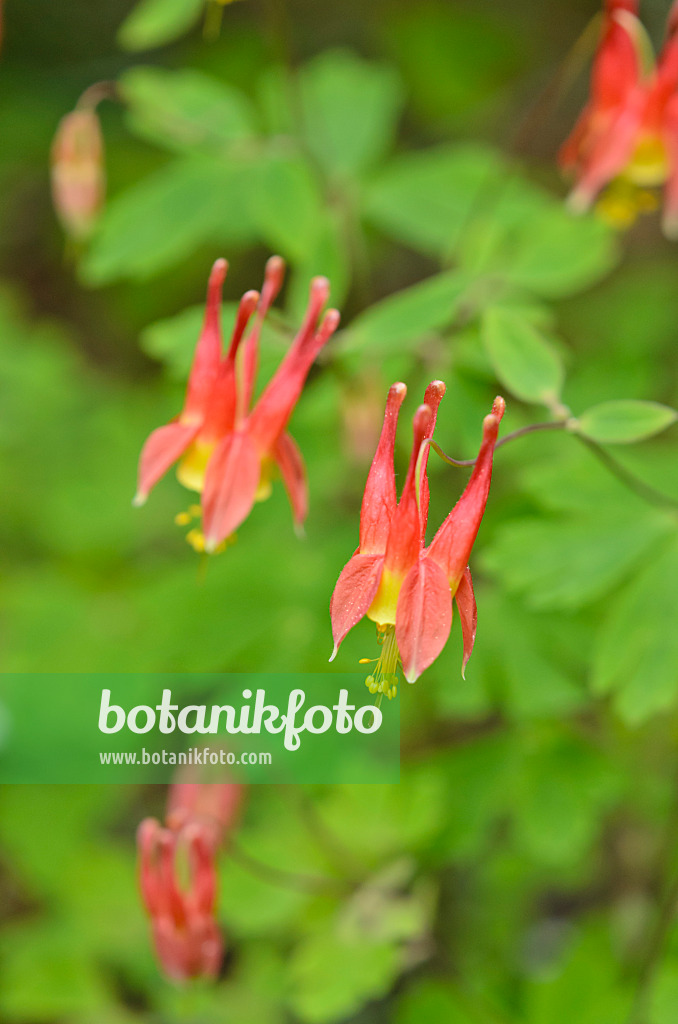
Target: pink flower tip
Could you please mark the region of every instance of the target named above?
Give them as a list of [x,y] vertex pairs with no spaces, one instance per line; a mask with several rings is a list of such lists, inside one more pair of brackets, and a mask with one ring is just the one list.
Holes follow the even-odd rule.
[[280,255],[273,255],[267,261],[265,269],[265,280],[275,287],[276,293],[282,285],[285,272],[285,261]]
[[493,402],[492,411],[491,415],[495,416],[499,420],[501,420],[504,414],[506,407],[505,399],[501,396],[497,396]]
[[139,491],[132,500],[132,504],[134,508],[142,507],[146,502],[149,494]]
[[210,287],[222,287],[228,271],[228,261],[224,258],[219,258],[214,263],[211,270],[209,278],[209,283]]
[[340,314],[338,310],[334,309],[328,310],[323,319],[320,329],[323,335],[327,334],[328,337],[336,331],[340,322]]

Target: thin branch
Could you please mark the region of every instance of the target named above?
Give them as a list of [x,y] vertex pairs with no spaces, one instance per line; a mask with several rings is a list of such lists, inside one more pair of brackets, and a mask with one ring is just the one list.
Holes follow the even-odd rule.
[[678,509],[678,500],[671,497],[659,491],[639,478],[614,458],[608,451],[592,440],[574,432],[574,434],[618,480],[647,503],[663,508]]
[[[567,430],[589,449],[608,470],[614,476],[625,486],[647,503],[661,508],[678,509],[678,500],[663,493],[646,483],[625,467],[606,450],[596,442],[571,429],[569,421],[560,420],[534,424],[518,429],[508,434],[496,443],[495,450],[512,441],[531,433],[548,430]],[[430,438],[422,443],[420,458],[425,445],[430,445],[442,460],[453,466],[461,468],[473,467],[478,459],[456,460],[447,455],[439,445]]]
[[285,870],[264,863],[253,857],[241,848],[238,844],[231,841],[228,847],[228,853],[236,863],[269,884],[276,885],[308,893],[332,893],[340,895],[350,891],[350,887],[346,882],[328,877],[314,876]]
[[[561,430],[566,429],[567,424],[563,421],[554,422],[550,421],[548,422],[533,424],[520,428],[508,434],[497,442],[495,446],[495,450],[512,441],[522,436],[539,431],[550,430]],[[456,460],[447,455],[437,443],[430,439],[426,439],[422,444],[429,444],[444,461],[457,467],[465,468],[474,466],[478,459],[464,460]]]

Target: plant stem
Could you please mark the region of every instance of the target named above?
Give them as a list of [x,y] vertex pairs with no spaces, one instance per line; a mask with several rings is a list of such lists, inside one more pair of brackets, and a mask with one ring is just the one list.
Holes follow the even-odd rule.
[[[548,430],[562,430],[566,428],[566,423],[563,421],[550,422],[532,424],[518,429],[510,433],[498,441],[495,446],[495,450],[512,441],[522,436],[539,431]],[[463,468],[475,466],[477,459],[465,460],[457,460],[448,456],[437,443],[429,439],[423,443],[429,444],[444,461],[454,466]]]
[[229,845],[228,852],[235,862],[267,883],[307,893],[323,893],[345,894],[349,888],[348,884],[340,880],[327,877],[314,876],[285,870],[264,863],[253,857],[232,841]]
[[[499,440],[495,446],[495,450],[516,439],[531,433],[547,430],[567,430],[589,449],[608,470],[614,476],[625,486],[647,503],[661,508],[678,509],[678,500],[659,491],[639,478],[619,462],[596,442],[570,429],[568,421],[559,420],[534,424],[518,429]],[[456,460],[447,455],[437,443],[430,439],[423,442],[422,446],[429,443],[443,461],[460,468],[473,467],[477,460]]]
[[602,447],[595,442],[575,432],[576,437],[582,442],[617,479],[647,503],[664,508],[678,509],[678,501],[648,485],[620,463]]

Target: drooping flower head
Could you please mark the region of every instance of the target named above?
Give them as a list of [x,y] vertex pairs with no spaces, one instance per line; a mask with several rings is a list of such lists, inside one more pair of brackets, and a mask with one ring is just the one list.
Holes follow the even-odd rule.
[[103,139],[95,102],[86,100],[89,90],[75,109],[63,117],[59,123],[51,148],[51,187],[54,209],[67,235],[77,242],[85,241],[91,234],[104,201],[106,187]]
[[435,535],[429,547],[425,546],[429,499],[427,472],[428,444],[434,430],[438,407],[446,389],[443,383],[435,380],[426,390],[424,403],[418,408],[413,421],[413,446],[408,470],[399,502],[396,497],[394,447],[399,410],[406,394],[405,384],[395,383],[389,391],[381,436],[368,476],[361,508],[359,547],[340,574],[330,604],[334,643],[333,660],[346,633],[365,616],[375,621],[383,649],[375,670],[366,680],[371,692],[395,696],[399,663],[408,682],[414,682],[442,651],[450,632],[452,620],[452,601],[455,597],[462,625],[465,669],[475,638],[476,612],[472,585],[467,563],[483,515],[489,491],[493,453],[505,405],[503,399],[496,398],[491,414],[485,418],[480,452],[466,490]]
[[602,35],[592,69],[590,99],[573,132],[560,152],[560,165],[576,179],[569,203],[576,212],[587,209],[600,194],[598,209],[603,218],[622,227],[630,226],[639,212],[657,207],[654,189],[665,185],[664,231],[672,237],[678,231],[678,7],[674,4],[669,17],[665,44],[656,62],[638,15],[638,4],[629,0],[606,0]]
[[218,973],[223,955],[224,943],[215,916],[217,894],[216,855],[226,833],[234,827],[242,800],[244,787],[238,784],[210,784],[178,783],[171,788],[165,828],[154,818],[145,819],[139,827],[137,838],[139,854],[139,877],[142,900],[151,919],[154,946],[158,960],[166,974],[176,982],[199,977],[215,977]]
[[[145,442],[140,459],[136,504],[143,504],[152,488],[177,460],[177,477],[184,486],[202,495],[202,507],[194,510],[202,516],[202,530],[194,529],[187,537],[199,550],[215,551],[247,517],[255,502],[269,496],[273,469],[280,473],[289,495],[296,527],[301,527],[306,516],[308,504],[304,464],[297,446],[285,429],[315,358],[338,326],[339,313],[331,309],[320,319],[329,294],[329,281],[319,276],[311,282],[309,301],[304,321],[277,371],[252,409],[251,404],[257,369],[259,340],[264,319],[282,285],[285,267],[281,257],[274,256],[267,262],[263,292],[249,291],[242,297],[227,352],[223,353],[220,320],[221,293],[228,266],[224,259],[215,262],[209,279],[206,314],[191,369],[183,410],[174,421],[154,431]],[[179,516],[179,521],[190,521],[193,512]]]

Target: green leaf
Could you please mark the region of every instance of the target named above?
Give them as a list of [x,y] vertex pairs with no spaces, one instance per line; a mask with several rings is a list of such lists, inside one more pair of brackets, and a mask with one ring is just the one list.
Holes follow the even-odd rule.
[[252,215],[268,245],[294,261],[304,260],[315,246],[324,220],[324,210],[322,198],[315,175],[306,161],[297,157],[274,157],[259,162],[253,170],[253,182],[250,197],[250,207]]
[[516,813],[515,824],[521,846],[541,863],[552,865],[574,864],[590,850],[601,828],[603,812],[618,796],[618,781],[614,765],[610,765],[605,756],[588,741],[553,730],[541,736],[537,732],[525,733],[525,751],[522,766],[516,778],[516,788],[511,801]]
[[322,1024],[351,1017],[369,1000],[385,994],[399,973],[400,958],[397,946],[388,942],[372,943],[359,941],[357,936],[347,940],[329,932],[317,929],[294,950],[289,960],[289,978],[291,990],[289,1002],[296,1015],[310,1024]]
[[519,313],[505,307],[493,306],[485,311],[482,318],[482,338],[498,379],[519,398],[527,402],[550,404],[559,397],[564,378],[564,369],[558,356],[543,334],[529,321]]
[[248,190],[251,186],[251,175],[244,166],[230,165],[219,160],[205,157],[178,159],[111,200],[103,216],[98,230],[83,264],[83,274],[88,283],[101,285],[122,277],[145,280],[186,257],[199,245],[216,237],[234,242],[250,240],[255,233],[247,211]]
[[141,0],[124,21],[118,32],[118,41],[124,49],[138,51],[163,45],[182,35],[196,22],[204,5],[204,0]]
[[238,90],[204,73],[191,69],[173,70],[140,66],[127,71],[120,77],[120,91],[129,108],[128,120],[132,131],[144,138],[175,150],[194,149],[203,145],[222,146],[251,138],[254,133],[254,116],[244,95]]
[[468,1007],[462,1000],[451,985],[432,979],[425,979],[406,991],[396,1006],[394,1024],[444,1024],[485,1024],[485,1018],[477,1015],[475,1006]]
[[363,352],[367,355],[389,354],[423,340],[452,322],[463,299],[468,282],[466,277],[456,272],[447,272],[432,277],[394,294],[370,307],[351,322],[342,336],[342,353]]
[[671,520],[657,512],[619,509],[610,505],[602,507],[593,515],[552,519],[524,518],[500,526],[491,545],[483,551],[483,565],[499,575],[509,593],[524,595],[526,605],[536,609],[578,609],[617,589],[629,573],[641,563],[653,546],[673,528]]
[[671,959],[666,958],[658,966],[656,976],[653,981],[649,995],[647,1016],[648,1024],[673,1024],[678,997],[678,965],[675,956]]
[[678,421],[678,411],[667,406],[655,402],[634,400],[619,400],[602,403],[589,409],[578,418],[573,426],[576,432],[601,444],[626,444],[643,440],[661,432]]
[[609,928],[595,924],[582,934],[580,923],[574,934],[575,941],[567,951],[564,962],[548,966],[543,978],[531,981],[526,992],[527,1013],[524,1019],[527,1024],[585,1024],[615,1024],[628,1019],[634,988],[624,982],[621,963],[615,958],[614,944],[610,940]]
[[599,693],[614,693],[617,710],[628,724],[637,725],[656,713],[666,711],[674,706],[678,692],[678,631],[675,627],[675,595],[678,576],[678,543],[674,540],[640,572],[637,578],[620,592],[611,609],[611,614],[599,633],[593,668],[593,687]]
[[453,249],[471,216],[479,211],[486,189],[501,176],[502,160],[489,148],[467,145],[454,147],[442,147],[398,157],[368,186],[364,202],[365,215],[373,222],[399,240],[432,256],[443,256]]
[[529,290],[549,298],[555,298],[575,293],[608,273],[617,260],[617,248],[612,231],[594,218],[576,218],[547,193],[526,179],[519,169],[503,166],[494,177],[486,183],[483,203],[478,205],[460,241],[458,255],[461,265],[476,275],[489,275],[515,287]]
[[401,103],[401,88],[396,74],[390,67],[364,61],[349,52],[334,51],[324,53],[309,63],[301,72],[299,81],[305,138],[309,148],[330,177],[350,176],[362,172],[379,160],[392,144]]

